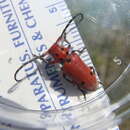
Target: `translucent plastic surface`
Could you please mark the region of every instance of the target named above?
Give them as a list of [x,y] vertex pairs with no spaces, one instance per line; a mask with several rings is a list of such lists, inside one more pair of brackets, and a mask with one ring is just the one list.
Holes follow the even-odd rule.
[[[1,88],[0,91],[0,123],[7,128],[35,129],[36,130],[44,129],[53,130],[51,129],[64,130],[68,129],[75,130],[105,130],[109,128],[116,130],[118,129],[117,125],[120,124],[129,118],[129,99],[130,89],[129,85],[130,67],[129,63],[130,59],[130,55],[129,51],[130,47],[130,30],[129,17],[130,1],[102,0],[66,0],[68,8],[64,0],[49,0],[47,1],[39,0],[39,2],[30,0],[20,1],[15,0],[11,1],[4,0],[0,2],[1,13],[0,17],[1,19],[0,24],[1,28],[0,33],[4,37],[1,37],[1,42],[5,44],[0,44],[0,57],[1,63],[0,74],[1,72],[0,83]],[[19,77],[25,77],[22,82],[16,82],[14,79],[14,74],[19,67],[24,63],[33,58],[33,54],[40,55],[47,51],[54,43],[63,30],[67,23],[72,18],[71,13],[74,17],[78,13],[83,13],[84,18],[80,24],[75,29],[77,22],[71,24],[71,31],[67,34],[67,38],[71,44],[73,50],[79,50],[86,46],[87,49],[80,56],[87,65],[94,68],[97,73],[97,80],[101,81],[96,91],[86,93],[86,101],[81,91],[73,84],[67,81],[63,78],[62,71],[58,65],[51,65],[44,63],[39,60],[30,64],[21,70]],[[27,25],[27,20],[22,9],[24,5],[28,6],[29,11],[31,14],[34,21],[37,21],[37,26],[30,28]],[[7,16],[13,17],[14,25],[17,24],[17,30],[11,30],[8,23],[9,17]],[[19,39],[16,38],[16,32],[20,33]],[[123,110],[118,111],[119,107]],[[10,15],[5,13],[12,13]],[[70,12],[68,9],[69,6]],[[104,90],[105,87],[106,93]]]
[[[115,116],[114,112],[116,111],[126,104],[130,104],[130,95],[127,95],[122,99],[114,104],[110,105],[111,106],[106,107],[106,104],[104,104],[104,108],[100,105],[99,105],[102,99],[102,101],[106,101],[107,97],[105,97],[103,93],[101,96],[96,98],[96,100],[89,103],[85,103],[78,105],[80,106],[75,106],[65,110],[48,111],[44,112],[33,110],[29,110],[19,105],[1,97],[0,100],[0,123],[5,126],[12,128],[21,128],[25,130],[26,129],[47,129],[49,130],[53,128],[54,129],[61,129],[64,127],[69,127],[72,129],[78,129],[98,130],[96,129],[104,130],[108,128],[112,128],[119,124],[123,123],[126,119],[130,118],[129,113],[130,115],[130,110],[126,110],[125,112],[120,113]],[[99,104],[91,108],[91,105],[95,104],[95,102]],[[87,115],[88,119],[86,121],[86,117]]]

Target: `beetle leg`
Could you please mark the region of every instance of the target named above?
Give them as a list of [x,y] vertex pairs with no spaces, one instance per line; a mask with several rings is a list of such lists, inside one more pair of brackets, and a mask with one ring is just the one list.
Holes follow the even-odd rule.
[[55,60],[51,61],[49,61],[48,64],[54,64],[59,63]]
[[93,66],[88,67],[92,70],[93,74],[95,74],[95,70]]
[[81,55],[86,48],[85,46],[82,50],[73,50],[72,53],[77,52]]
[[49,62],[42,57],[40,57],[40,61],[41,60],[46,63],[47,63]]
[[77,88],[80,90],[84,97],[84,98],[86,102],[86,93],[88,93],[79,87]]
[[36,58],[42,60],[43,62],[48,63],[48,61],[43,58],[43,55],[39,56],[38,56],[34,54],[31,54]]
[[97,82],[99,83],[103,86],[105,86],[103,82],[99,81]]
[[63,73],[63,75],[64,79],[73,84],[75,83],[67,77],[66,74]]
[[82,54],[86,48],[85,46],[83,49],[78,52],[81,54]]

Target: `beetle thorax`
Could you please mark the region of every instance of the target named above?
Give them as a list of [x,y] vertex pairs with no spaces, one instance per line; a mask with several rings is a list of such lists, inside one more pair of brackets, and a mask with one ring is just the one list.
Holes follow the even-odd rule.
[[49,50],[49,54],[56,60],[60,63],[61,62],[64,60],[65,60],[69,53],[69,48],[65,47],[55,43]]

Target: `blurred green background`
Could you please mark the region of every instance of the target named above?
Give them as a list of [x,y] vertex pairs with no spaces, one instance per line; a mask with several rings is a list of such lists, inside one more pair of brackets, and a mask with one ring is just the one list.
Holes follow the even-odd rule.
[[[103,83],[105,88],[109,87],[121,74],[127,66],[129,64],[130,58],[130,0],[66,0],[67,4],[70,9],[73,16],[78,13],[80,12],[84,14],[84,20],[80,23],[79,30],[82,37],[86,45],[91,57],[95,67],[100,79]],[[129,93],[130,93],[130,79],[129,81],[130,76],[128,75],[127,75],[121,84],[119,89],[117,92],[117,89],[111,93],[111,94],[113,98],[112,102],[116,102],[114,99],[118,100],[125,95]],[[125,122],[120,126],[121,130],[130,130],[130,120],[129,120]]]

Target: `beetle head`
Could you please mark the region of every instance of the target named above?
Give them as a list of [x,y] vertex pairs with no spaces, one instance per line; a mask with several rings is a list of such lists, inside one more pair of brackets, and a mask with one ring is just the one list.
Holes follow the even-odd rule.
[[60,45],[56,43],[52,45],[52,46],[48,51],[51,56],[57,61],[60,63],[64,61],[68,55],[69,53],[69,48],[62,46],[64,45]]

